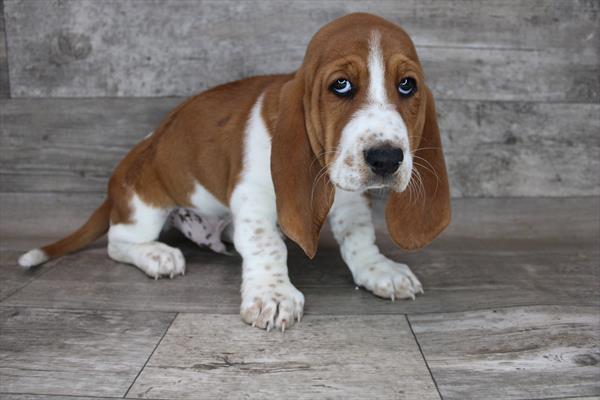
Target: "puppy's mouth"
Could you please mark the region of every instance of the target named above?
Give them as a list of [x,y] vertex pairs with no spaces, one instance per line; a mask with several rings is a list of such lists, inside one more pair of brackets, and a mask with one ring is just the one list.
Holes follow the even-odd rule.
[[364,187],[368,190],[373,189],[389,189],[398,192],[402,192],[407,188],[409,183],[410,173],[406,173],[402,170],[400,170],[395,173],[391,175],[386,176],[382,176],[375,174],[371,173],[367,180]]
[[365,185],[366,190],[375,189],[380,189],[391,188],[396,187],[397,183],[396,177],[392,176],[381,177],[379,176],[371,176]]
[[383,176],[375,173],[367,167],[362,167],[355,171],[350,173],[341,180],[332,179],[331,182],[338,188],[347,191],[354,191],[375,190],[388,189],[397,192],[402,192],[408,187],[411,174],[410,168],[402,167],[395,173]]
[[342,155],[333,163],[334,167],[329,171],[330,181],[338,188],[347,191],[356,191],[388,189],[397,192],[403,192],[409,185],[412,169],[412,156],[409,152],[406,156],[401,150],[387,146],[381,146],[364,150],[360,150],[349,156]]

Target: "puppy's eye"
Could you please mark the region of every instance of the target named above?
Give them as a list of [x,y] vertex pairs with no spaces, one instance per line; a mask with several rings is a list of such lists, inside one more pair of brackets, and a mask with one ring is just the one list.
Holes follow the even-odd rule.
[[350,96],[351,95],[353,91],[353,87],[350,81],[349,81],[345,79],[338,79],[330,86],[330,90],[335,94],[339,96],[346,97]]
[[398,90],[401,96],[404,97],[409,97],[413,95],[416,91],[417,89],[416,81],[412,78],[408,77],[406,77],[402,79],[398,85]]

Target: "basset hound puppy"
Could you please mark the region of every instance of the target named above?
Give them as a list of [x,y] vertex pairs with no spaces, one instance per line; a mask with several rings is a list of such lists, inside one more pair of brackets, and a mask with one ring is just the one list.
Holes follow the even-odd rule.
[[[169,213],[179,208],[192,209],[220,233],[224,229],[220,221],[232,218],[234,246],[243,258],[241,317],[247,323],[267,330],[288,328],[303,316],[304,296],[289,280],[286,247],[279,228],[311,257],[315,255],[322,225],[327,217],[355,283],[386,299],[414,298],[423,286],[407,266],[386,258],[377,247],[366,190],[387,187],[390,192],[385,211],[386,224],[392,240],[403,249],[418,249],[434,239],[450,222],[450,194],[433,97],[427,85],[414,45],[406,32],[394,24],[371,14],[358,13],[340,17],[319,30],[309,43],[302,66],[293,74],[253,77],[222,85],[192,97],[175,108],[155,131],[134,147],[118,165],[109,181],[107,198],[80,229],[58,242],[27,252],[18,261],[26,268],[79,249],[108,232],[108,255],[116,261],[133,264],[151,277],[184,275],[185,261],[180,250],[156,241]],[[217,251],[224,250],[219,243],[213,243]]]

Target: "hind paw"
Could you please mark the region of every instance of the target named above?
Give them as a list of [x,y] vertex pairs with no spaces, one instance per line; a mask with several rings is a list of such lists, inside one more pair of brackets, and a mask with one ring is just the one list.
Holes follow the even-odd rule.
[[140,249],[138,257],[136,257],[135,264],[150,277],[157,279],[164,276],[172,277],[185,274],[185,260],[180,250],[166,245],[162,243],[154,242],[156,243],[143,244],[144,248]]

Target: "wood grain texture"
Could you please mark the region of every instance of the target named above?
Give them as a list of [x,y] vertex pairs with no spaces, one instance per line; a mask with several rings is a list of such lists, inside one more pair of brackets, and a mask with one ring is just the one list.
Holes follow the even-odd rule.
[[211,399],[215,398],[244,399],[280,398],[285,391],[285,398],[300,399],[329,398],[333,399],[352,398],[389,399],[440,399],[404,316],[384,317],[363,316],[359,317],[306,317],[301,323],[301,329],[267,333],[257,330],[251,330],[235,316],[187,314],[180,314],[130,391],[128,398],[176,397],[180,399]]
[[0,265],[5,267],[0,267],[2,278],[0,281],[0,301],[8,297],[13,294],[18,290],[31,282],[42,273],[47,272],[47,269],[33,269],[29,270],[21,268],[17,268],[15,264],[17,259],[22,253],[18,251],[4,250],[0,250]]
[[[289,267],[291,280],[306,295],[306,314],[391,314],[455,311],[537,304],[599,305],[600,293],[596,278],[600,272],[600,255],[597,246],[600,236],[598,198],[574,199],[463,199],[455,201],[455,223],[433,244],[419,252],[403,253],[393,245],[387,235],[381,218],[377,218],[379,240],[384,253],[411,266],[424,285],[426,293],[415,301],[389,302],[363,290],[356,290],[350,275],[329,232],[325,231],[315,260],[308,260],[298,247],[289,242]],[[134,267],[116,263],[108,258],[104,241],[100,241],[84,251],[49,262],[39,269],[47,272],[5,300],[2,304],[77,309],[123,309],[237,314],[240,308],[241,259],[216,254],[196,247],[174,236],[166,240],[182,248],[187,261],[187,276],[171,280],[154,281]],[[15,273],[17,253],[13,249],[26,250],[59,237],[85,219],[85,212],[91,207],[75,196],[49,195],[36,196],[32,208],[22,209],[23,195],[3,194],[0,200],[15,211],[7,213],[0,233],[9,238],[1,267],[10,276]],[[380,216],[382,205],[377,203],[376,214]],[[478,228],[472,221],[480,221],[484,228]],[[53,207],[62,209],[52,214]]]
[[2,361],[0,368],[0,392],[68,395],[123,396],[175,316],[167,313],[130,312],[66,311],[1,307],[0,312],[0,357]]
[[115,397],[91,397],[69,396],[57,396],[45,394],[43,395],[21,394],[16,394],[0,393],[0,397],[3,400],[42,400],[46,399],[55,400],[106,400],[115,399]]
[[598,334],[600,327],[600,315],[596,307],[528,307],[460,313],[422,315],[408,317],[444,399],[463,399],[467,398],[492,399],[555,398],[571,396],[600,396],[600,382],[597,378],[600,374],[600,347],[598,343]]
[[[593,248],[600,240],[600,197],[570,197],[565,198],[457,198],[452,201],[453,219],[446,231],[435,241],[439,246],[457,251],[486,251],[492,249],[499,251],[516,251],[543,250],[546,244],[555,249],[578,249]],[[17,250],[25,251],[43,242],[64,235],[80,226],[91,212],[103,201],[104,193],[0,193],[0,249],[12,251]],[[394,249],[385,232],[385,222],[383,218],[384,199],[375,198],[372,204],[374,223],[379,232],[378,239],[385,248]],[[321,244],[326,248],[335,246],[327,228],[322,235]]]
[[6,1],[6,8],[12,90],[14,96],[148,96],[187,95],[216,84],[255,74],[292,71],[299,66],[308,40],[322,25],[335,18],[354,11],[366,11],[381,15],[403,26],[412,36],[420,53],[434,91],[442,98],[511,100],[596,101],[600,92],[600,79],[598,75],[600,6],[595,1],[569,1],[523,2],[516,0],[488,3],[465,1],[371,1],[312,1],[292,2],[263,0],[250,2],[226,1],[104,1],[100,4],[92,1]]
[[[600,306],[597,282],[599,255],[588,250],[572,251],[553,251],[507,254],[501,252],[453,253],[449,250],[427,251],[414,255],[394,258],[407,263],[423,283],[426,292],[414,301],[398,301],[394,303],[376,297],[364,290],[356,290],[350,274],[335,250],[324,250],[310,263],[301,252],[291,247],[288,262],[291,280],[306,297],[306,314],[364,315],[462,311],[486,308],[544,304],[575,305],[579,304]],[[186,276],[172,280],[153,281],[134,267],[113,262],[107,257],[105,246],[99,247],[59,259],[41,268],[50,270],[3,301],[3,305],[61,308],[65,309],[146,310],[238,314],[240,301],[241,262],[239,258],[219,256],[189,247],[183,247],[188,266]],[[14,262],[2,265],[2,269],[17,268]]]
[[[600,195],[600,176],[596,173],[600,168],[600,104],[533,103],[513,102],[438,101],[438,110],[453,196],[545,196]],[[0,147],[0,192],[35,192],[46,191],[77,192],[104,192],[111,170],[133,145],[156,127],[160,121],[181,99],[20,99],[0,100]]]
[[9,79],[8,68],[8,61],[6,47],[5,25],[4,20],[4,0],[0,0],[0,98],[5,98],[10,97]]
[[[153,281],[133,267],[109,261],[103,240],[82,252],[58,259],[28,273],[15,266],[18,253],[77,226],[102,197],[97,193],[0,193],[0,289],[11,285],[11,293],[0,302],[0,398],[10,400],[65,399],[69,396],[123,396],[178,310],[180,315],[129,392],[129,398],[252,398],[277,397],[284,385],[287,398],[439,398],[403,314],[407,314],[444,399],[518,399],[597,398],[599,309],[600,240],[600,198],[523,198],[455,199],[454,223],[433,245],[419,252],[403,254],[392,246],[383,229],[381,217],[377,217],[378,238],[385,252],[409,264],[425,285],[425,293],[415,300],[392,303],[355,288],[329,233],[324,231],[317,259],[309,261],[295,245],[290,245],[290,277],[306,295],[306,315],[301,324],[287,331],[268,334],[244,325],[239,316],[240,258],[222,256],[190,246],[174,235],[164,235],[168,242],[181,244],[188,262],[188,273],[181,279]],[[9,395],[5,392],[25,392],[29,395]],[[383,205],[375,200],[377,213]]]
[[9,77],[8,70],[8,60],[6,46],[5,24],[4,21],[4,0],[0,0],[0,98],[5,98],[10,97]]

